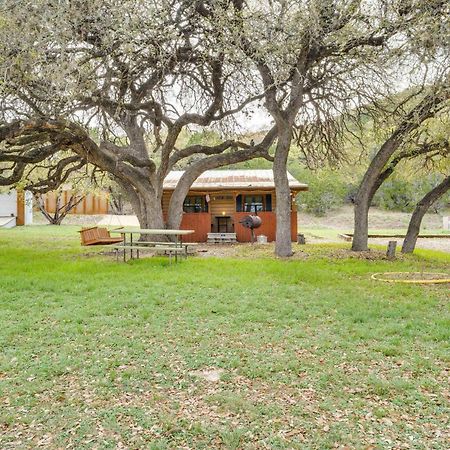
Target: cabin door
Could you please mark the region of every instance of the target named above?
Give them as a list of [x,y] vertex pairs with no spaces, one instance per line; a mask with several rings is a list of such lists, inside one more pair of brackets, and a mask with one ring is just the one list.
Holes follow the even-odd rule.
[[220,233],[229,233],[233,232],[233,227],[232,220],[230,216],[217,216],[216,218],[216,222],[217,232]]

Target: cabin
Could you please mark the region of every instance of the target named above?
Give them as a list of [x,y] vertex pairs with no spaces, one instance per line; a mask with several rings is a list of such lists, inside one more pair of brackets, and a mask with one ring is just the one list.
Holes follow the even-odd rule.
[[33,221],[33,197],[31,192],[25,191],[10,190],[9,192],[0,193],[0,228],[12,228],[18,225],[30,225]]
[[[203,173],[193,184],[184,202],[184,211],[180,229],[195,229],[195,233],[186,237],[190,242],[207,242],[208,233],[235,233],[238,242],[251,242],[251,231],[239,223],[242,218],[250,214],[256,214],[262,219],[262,225],[255,231],[257,235],[264,235],[270,243],[276,239],[276,204],[274,179],[272,170],[211,170]],[[308,190],[308,186],[299,182],[292,175],[288,173],[291,203],[291,237],[294,242],[297,236],[297,218],[296,197],[299,192]],[[171,196],[184,171],[171,171],[165,179],[163,186],[163,213],[167,215]]]

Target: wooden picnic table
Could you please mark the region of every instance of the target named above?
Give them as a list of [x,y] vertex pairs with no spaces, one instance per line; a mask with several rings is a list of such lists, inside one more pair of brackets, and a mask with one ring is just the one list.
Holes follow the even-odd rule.
[[[160,229],[121,228],[120,228],[109,231],[112,233],[121,233],[123,240],[123,244],[114,246],[117,250],[123,249],[124,253],[124,261],[126,261],[126,250],[130,249],[130,257],[133,258],[133,250],[137,250],[137,257],[139,257],[139,250],[146,249],[146,250],[151,249],[157,251],[168,251],[170,258],[174,252],[176,262],[178,253],[184,252],[187,258],[187,244],[183,245],[181,237],[186,235],[193,234],[195,230]],[[160,236],[176,236],[176,242],[148,242],[144,241],[139,243],[140,244],[133,243],[133,234]],[[129,235],[129,243],[127,243],[126,236]]]

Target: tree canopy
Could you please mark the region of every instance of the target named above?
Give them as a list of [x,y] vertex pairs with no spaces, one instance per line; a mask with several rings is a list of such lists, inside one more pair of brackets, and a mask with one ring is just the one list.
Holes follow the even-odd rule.
[[[262,141],[253,146],[227,137],[227,131],[236,119],[236,114],[261,97],[245,79],[246,72],[215,44],[215,37],[204,23],[199,23],[195,5],[189,2],[109,1],[39,2],[29,3],[6,1],[2,5],[0,34],[2,79],[0,94],[2,109],[0,136],[2,169],[0,184],[11,184],[27,177],[37,163],[48,168],[47,176],[36,182],[30,182],[28,188],[41,192],[52,189],[64,182],[71,173],[90,163],[111,174],[129,195],[142,222],[162,226],[162,216],[157,207],[162,193],[162,181],[174,165],[195,154],[203,154],[204,158],[191,165],[185,174],[187,179],[195,178],[204,170],[258,156],[268,156],[267,150],[275,138],[275,130],[269,130]],[[211,146],[197,144],[178,148],[178,137],[186,127],[217,127],[225,138],[218,144]],[[91,127],[99,131],[94,136]]]

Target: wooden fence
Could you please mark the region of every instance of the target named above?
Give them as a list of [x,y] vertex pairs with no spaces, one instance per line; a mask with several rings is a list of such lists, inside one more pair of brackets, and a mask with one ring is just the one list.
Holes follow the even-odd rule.
[[[90,193],[85,195],[85,197],[71,212],[71,214],[90,215],[100,215],[109,213],[109,194],[105,193],[97,194]],[[57,198],[57,193],[51,192],[44,195],[45,209],[50,213],[55,213]],[[71,195],[74,195],[73,191],[67,190],[61,191],[61,200],[60,198],[61,205],[66,204],[70,199]]]

